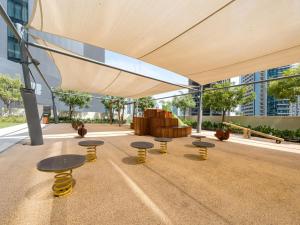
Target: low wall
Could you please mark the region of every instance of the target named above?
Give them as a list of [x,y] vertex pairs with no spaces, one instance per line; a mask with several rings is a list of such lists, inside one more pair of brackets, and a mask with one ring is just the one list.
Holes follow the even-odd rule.
[[[252,127],[256,127],[260,125],[265,125],[274,128],[282,130],[295,130],[300,129],[300,116],[296,117],[290,116],[285,117],[277,116],[226,116],[225,119],[226,122],[230,122],[239,124],[243,126],[247,126],[249,125]],[[220,122],[221,122],[222,118],[221,116],[203,116],[203,121]],[[197,120],[197,116],[190,116],[189,119]]]

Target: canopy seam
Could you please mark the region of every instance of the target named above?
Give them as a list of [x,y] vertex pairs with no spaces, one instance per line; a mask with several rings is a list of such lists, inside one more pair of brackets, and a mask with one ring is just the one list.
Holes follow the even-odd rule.
[[165,46],[172,42],[178,38],[191,30],[207,20],[231,4],[237,0],[231,0],[231,1],[227,3],[220,8],[215,11],[214,12],[210,14],[206,17],[195,24],[186,30],[179,34],[163,44],[151,51],[147,53],[140,57],[138,58],[141,59],[149,55]]

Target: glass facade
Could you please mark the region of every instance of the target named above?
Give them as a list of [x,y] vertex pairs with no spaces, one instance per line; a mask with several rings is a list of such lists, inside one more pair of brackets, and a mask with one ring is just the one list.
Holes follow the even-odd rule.
[[[28,21],[28,1],[26,0],[8,0],[7,3],[7,10],[8,14],[12,21],[12,22],[17,23],[24,25],[26,25]],[[20,59],[20,49],[18,41],[10,30],[11,29],[7,28],[7,43],[8,41],[7,50],[7,55],[9,60],[15,61],[19,61]]]
[[[267,100],[267,115],[270,116],[289,116],[290,112],[290,107],[289,100],[285,99],[277,99],[273,97],[268,95]],[[276,68],[268,70],[267,71],[267,75],[268,79],[276,78],[277,77],[281,77],[283,72],[291,67],[292,66],[285,66]]]

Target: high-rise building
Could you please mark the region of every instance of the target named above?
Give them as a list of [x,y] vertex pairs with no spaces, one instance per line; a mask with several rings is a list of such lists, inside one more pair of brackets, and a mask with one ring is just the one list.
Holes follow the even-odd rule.
[[[255,99],[251,102],[247,104],[241,106],[241,111],[243,115],[250,116],[282,116],[297,115],[297,109],[299,112],[299,106],[300,100],[298,96],[298,103],[294,104],[291,104],[288,99],[277,99],[272,96],[268,95],[268,83],[259,83],[250,85],[246,96],[250,94],[251,92],[255,92]],[[288,65],[280,67],[276,68],[273,68],[265,71],[261,71],[250,74],[245,75],[240,77],[241,83],[248,83],[275,78],[277,77],[281,77],[284,71],[292,67],[292,65]]]
[[[266,83],[256,83],[258,84],[249,85],[245,97],[247,97],[253,93],[251,92],[255,92],[255,99],[249,103],[245,104],[241,106],[241,111],[243,115],[250,116],[258,115],[263,116],[267,115],[266,107],[267,105],[267,92]],[[257,72],[243,76],[240,77],[240,83],[249,83],[261,80],[266,80],[266,72],[264,71],[259,71],[261,72]]]
[[[192,94],[194,100],[196,104],[194,108],[190,109],[190,115],[193,116],[198,114],[199,108],[199,94],[195,93],[197,94]],[[208,108],[203,108],[203,112],[202,114],[207,116],[211,115],[212,116],[222,115],[222,113],[220,112],[215,111]],[[213,86],[213,85],[227,82],[231,82],[231,79],[227,79],[223,80],[207,84],[203,85],[203,90],[214,87]],[[197,87],[199,84],[191,80],[189,80],[189,85]]]
[[[22,80],[22,68],[20,63],[20,50],[18,42],[10,30],[2,19],[0,19],[0,73],[8,75]],[[61,47],[81,55],[103,62],[105,62],[105,56],[104,49],[94,47],[89,45],[48,34],[30,30],[30,33],[39,36],[48,41]],[[34,0],[0,0],[1,4],[4,8],[13,22],[16,24],[26,25],[32,11]],[[33,47],[29,47],[31,53],[40,63],[40,69],[46,78],[51,87],[59,87],[61,82],[60,73],[52,60],[49,56],[46,51],[38,49]],[[35,90],[37,101],[39,105],[52,105],[51,95],[49,90],[33,66],[30,66],[34,78],[34,82],[32,79],[32,86]],[[99,99],[93,98],[91,103],[89,109],[81,109],[84,110],[99,112],[103,112],[104,108]],[[63,103],[57,102],[57,106],[58,110],[63,110],[67,109]],[[26,38],[30,41],[34,41],[29,34]],[[4,106],[0,99],[0,109]]]
[[[289,116],[290,114],[290,104],[288,99],[277,99],[272,96],[269,96],[268,94],[267,101],[267,115],[270,116]],[[281,77],[283,72],[291,67],[289,64],[288,66],[284,66],[267,70],[267,79],[270,79],[274,78]]]

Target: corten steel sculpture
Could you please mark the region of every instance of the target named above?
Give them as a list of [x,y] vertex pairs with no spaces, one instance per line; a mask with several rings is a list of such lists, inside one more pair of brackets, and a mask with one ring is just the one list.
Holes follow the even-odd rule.
[[192,128],[188,126],[178,126],[178,119],[173,117],[171,112],[166,111],[159,109],[146,109],[143,117],[134,117],[133,121],[134,125],[135,135],[151,135],[155,137],[166,137],[171,138],[182,137],[186,137],[191,134]]
[[230,131],[229,129],[225,131],[221,129],[217,129],[219,130],[216,130],[215,137],[217,137],[220,141],[227,140],[228,140],[230,135]]

